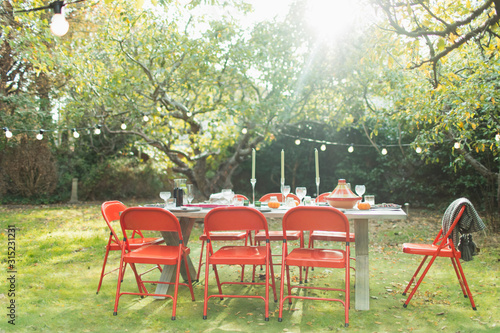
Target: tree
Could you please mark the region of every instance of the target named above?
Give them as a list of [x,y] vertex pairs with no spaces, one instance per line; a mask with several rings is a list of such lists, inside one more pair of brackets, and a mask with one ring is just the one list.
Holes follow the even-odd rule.
[[[250,156],[251,149],[272,138],[270,133],[303,111],[299,105],[306,105],[311,91],[310,78],[300,73],[304,70],[308,49],[300,53],[306,39],[293,21],[260,24],[250,35],[230,17],[211,21],[202,16],[182,16],[179,8],[159,6],[151,10],[132,11],[125,0],[108,4],[102,3],[98,14],[92,19],[97,21],[107,19],[107,24],[99,27],[91,24],[89,31],[81,32],[86,38],[72,40],[60,61],[72,79],[67,87],[70,99],[62,112],[63,121],[69,123],[75,122],[100,123],[107,134],[134,136],[165,155],[174,172],[185,175],[205,197],[221,188],[231,186],[231,177],[235,169]],[[127,129],[120,129],[121,122],[126,122]],[[201,23],[205,23],[205,30],[200,31]],[[148,122],[143,121],[144,116],[149,118]],[[291,29],[297,29],[293,35]]]
[[382,37],[386,41],[370,56],[383,58],[386,62],[398,67],[399,74],[388,76],[393,86],[386,96],[392,103],[391,117],[398,120],[405,129],[416,134],[415,145],[424,149],[424,158],[433,161],[432,145],[445,145],[452,147],[457,142],[456,148],[451,148],[451,154],[455,155],[455,167],[467,162],[490,184],[496,184],[496,194],[488,194],[488,202],[496,201],[496,208],[500,206],[499,140],[500,112],[497,103],[499,97],[498,73],[499,59],[498,46],[500,42],[499,29],[499,1],[472,2],[468,1],[419,1],[415,2],[407,1],[397,2],[376,0],[375,4],[383,11],[387,20],[380,24]]

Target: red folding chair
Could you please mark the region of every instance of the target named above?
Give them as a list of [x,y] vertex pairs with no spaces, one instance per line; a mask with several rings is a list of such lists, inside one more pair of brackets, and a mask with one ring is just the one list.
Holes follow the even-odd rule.
[[[105,276],[119,269],[117,268],[105,273],[105,268],[107,263],[108,257],[110,251],[121,251],[124,243],[119,238],[112,226],[112,222],[119,221],[121,212],[127,208],[124,204],[119,201],[107,201],[102,204],[101,211],[104,219],[110,231],[110,235],[106,247],[106,251],[97,291],[97,295],[101,287],[104,276]],[[134,230],[129,240],[129,243],[132,250],[138,249],[140,247],[146,245],[159,244],[164,242],[163,238],[159,237],[149,238],[144,238],[140,230]],[[157,265],[158,266],[152,268],[141,274],[142,275],[152,270],[157,268],[161,271],[161,267]],[[140,237],[133,238],[137,236]]]
[[330,192],[325,192],[316,197],[315,202],[318,203],[322,202],[326,202],[326,197],[330,195],[332,193]]
[[[264,195],[258,200],[261,202],[265,202],[269,201],[272,196],[276,196],[278,201],[280,202],[284,202],[282,193],[268,193]],[[288,198],[290,197],[299,202],[300,202],[300,200],[295,194],[291,193],[289,193],[286,198]]]
[[[187,259],[190,249],[184,245],[182,233],[178,219],[170,212],[162,208],[152,207],[133,207],[125,210],[120,217],[120,222],[122,230],[125,235],[128,230],[135,230],[139,229],[152,231],[165,232],[172,232],[177,234],[179,241],[179,245],[150,245],[141,247],[135,250],[131,250],[129,239],[125,237],[125,246],[122,248],[118,281],[114,311],[114,315],[117,315],[119,298],[124,294],[146,296],[159,296],[173,299],[172,321],[176,319],[176,310],[179,284],[190,288],[192,300],[195,300],[190,273],[188,268]],[[176,265],[175,282],[155,281],[144,281],[137,272],[136,264]],[[124,266],[129,264],[135,275],[139,292],[120,292],[122,282],[124,273]],[[167,284],[175,286],[173,295],[149,293],[144,283]],[[186,273],[187,271],[188,283],[179,283],[180,269],[182,261],[184,262]]]
[[443,236],[443,229],[442,227],[432,244],[423,244],[403,243],[403,252],[408,254],[425,255],[403,293],[404,297],[417,278],[419,272],[429,257],[431,258],[420,277],[411,291],[407,299],[403,305],[406,308],[432,265],[437,257],[445,257],[450,258],[460,285],[463,294],[465,298],[469,298],[473,310],[477,310],[460,262],[461,254],[455,247],[451,235],[464,213],[466,207],[465,205],[461,207],[459,212],[448,231]]
[[[313,230],[315,231],[310,231],[309,235],[309,239],[308,248],[314,248],[314,241],[322,241],[341,242],[341,243],[345,241],[345,232],[335,232],[319,230]],[[355,234],[351,232],[349,236],[351,242],[355,242]],[[307,284],[308,278],[308,269],[306,269],[305,281]],[[350,257],[351,260],[355,260],[355,257]],[[354,270],[356,269],[351,266],[350,268]],[[314,268],[311,269],[314,270]]]
[[[252,237],[249,231],[231,231],[227,232],[214,232],[211,236],[213,241],[235,241],[244,240],[245,247],[250,241],[250,245],[252,245]],[[199,238],[202,242],[197,275],[196,281],[199,281],[200,274],[201,268],[204,264],[203,260],[204,248],[205,243],[207,239],[205,229],[203,233]],[[246,196],[240,194],[236,194],[234,198],[242,198],[240,199],[249,200]],[[241,282],[244,278],[244,265],[242,265]]]
[[[292,208],[286,212],[283,218],[283,230],[286,232],[290,230],[297,230],[303,232],[309,230],[313,231],[318,230],[334,232],[343,232],[345,236],[344,240],[346,245],[344,249],[308,248],[301,247],[293,248],[289,253],[288,244],[288,240],[285,235],[283,243],[282,257],[281,284],[278,321],[282,322],[283,307],[285,302],[288,298],[289,304],[292,304],[292,299],[298,299],[319,300],[340,302],[345,307],[345,327],[349,326],[350,290],[350,242],[349,223],[347,217],[338,209],[331,207],[305,206],[300,206]],[[291,285],[290,273],[289,270],[290,266],[334,268],[343,269],[345,273],[343,288],[336,288],[313,286]],[[327,291],[340,291],[344,293],[344,300],[335,298],[292,295],[292,288],[305,289],[311,289]],[[286,275],[288,296],[284,296],[285,284],[285,273]]]
[[[205,269],[204,309],[203,314],[203,319],[207,319],[208,300],[213,297],[246,298],[258,298],[264,300],[265,304],[265,320],[269,321],[269,280],[271,277],[274,298],[277,302],[271,251],[268,235],[265,246],[224,246],[212,253],[211,249],[216,249],[212,245],[213,240],[211,236],[213,232],[232,231],[256,231],[263,230],[267,236],[268,232],[267,221],[261,212],[253,208],[242,206],[236,207],[220,207],[212,209],[205,217],[205,229],[207,237],[206,261],[206,267],[212,265],[216,280],[218,289],[218,294],[208,295],[209,281],[209,269]],[[221,282],[218,271],[217,265],[265,265],[266,269],[265,282]],[[221,287],[225,284],[244,285],[265,285],[265,296],[259,295],[248,295],[224,294]]]

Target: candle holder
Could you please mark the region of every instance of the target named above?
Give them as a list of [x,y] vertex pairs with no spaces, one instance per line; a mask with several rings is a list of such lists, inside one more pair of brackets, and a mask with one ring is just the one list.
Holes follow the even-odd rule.
[[316,177],[316,182],[317,192],[317,196],[318,198],[320,194],[319,189],[320,181],[320,177]]
[[280,193],[282,193],[282,199],[283,199],[282,201],[284,204],[285,200],[285,199],[283,195],[283,187],[285,183],[285,178],[281,178],[280,181]]
[[255,189],[256,179],[254,178],[253,177],[250,181],[250,182],[252,186],[252,199],[253,199],[252,201],[255,207]]

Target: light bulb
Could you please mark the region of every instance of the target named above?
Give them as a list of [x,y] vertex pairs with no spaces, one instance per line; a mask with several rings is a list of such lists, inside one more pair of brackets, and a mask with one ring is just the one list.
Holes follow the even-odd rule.
[[301,144],[301,140],[300,139],[296,139],[295,142],[296,145],[300,145]]
[[127,126],[125,123],[122,123],[121,125],[121,129],[124,130],[126,130]]
[[3,130],[5,131],[5,135],[7,138],[11,138],[13,135],[11,131],[6,127],[4,127]]
[[497,134],[495,137],[495,139],[497,142],[500,141],[500,134]]
[[383,148],[381,152],[382,155],[387,155],[387,153],[388,153],[386,148]]
[[350,147],[349,145],[348,152],[351,153],[354,151],[354,147],[351,145]]
[[416,149],[416,153],[420,154],[422,151],[421,147],[416,147],[415,151]]
[[54,35],[61,37],[67,33],[69,29],[69,24],[66,19],[64,15],[61,13],[55,13],[51,20],[50,29]]
[[101,133],[101,132],[100,128],[96,128],[94,131],[95,136],[96,135],[100,135]]
[[459,142],[455,142],[454,144],[454,148],[456,149],[460,149],[460,145],[461,146]]
[[322,150],[320,151],[325,151],[326,149],[326,145],[324,144],[322,144],[320,148]]
[[36,136],[37,141],[38,140],[42,140],[43,139],[43,135],[44,131],[42,128]]
[[143,121],[146,122],[150,121],[149,120],[149,117],[146,115],[143,116]]
[[247,134],[247,128],[243,128],[242,130],[242,134]]
[[79,138],[80,134],[78,133],[76,129],[71,130],[73,131],[73,134],[74,138]]

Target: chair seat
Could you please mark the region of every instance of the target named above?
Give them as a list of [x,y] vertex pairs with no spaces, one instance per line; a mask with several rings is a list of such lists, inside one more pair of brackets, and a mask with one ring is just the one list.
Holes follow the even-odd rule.
[[[129,239],[129,243],[131,250],[134,250],[146,245],[156,245],[160,244],[164,242],[164,239],[160,237],[161,238],[133,238]],[[120,241],[120,244],[115,243],[111,243],[110,246],[110,250],[121,250],[121,247],[124,241]]]
[[[315,241],[330,241],[343,242],[346,240],[346,236],[344,232],[324,231],[315,230],[310,233],[310,239],[314,240]],[[355,235],[354,233],[350,233],[350,241],[355,241]]]
[[228,264],[251,265],[266,265],[266,246],[224,246],[215,252],[210,258],[210,264]]
[[[268,231],[269,235],[270,241],[279,241],[283,240],[283,231]],[[286,236],[287,236],[287,240],[296,240],[300,239],[301,233],[301,231],[287,231]],[[257,232],[254,238],[256,242],[264,241],[266,240],[265,233],[265,232],[261,231]]]
[[[438,248],[436,245],[430,244],[425,244],[403,243],[403,252],[410,254],[425,255],[432,256],[437,252]],[[447,257],[451,258],[454,257],[452,250],[448,247],[443,247],[439,253],[438,257]],[[461,256],[461,253],[457,250],[458,260]]]
[[[148,264],[150,263],[168,265],[176,265],[179,255],[179,246],[153,245],[148,246],[144,246],[140,248],[128,253],[123,256],[124,261],[130,263],[139,263]],[[185,248],[185,253],[189,255],[189,248]]]
[[[224,241],[240,240],[245,239],[246,235],[247,237],[247,232],[211,232],[211,240]],[[199,240],[204,241],[208,240],[207,239],[207,235],[206,234],[202,234],[199,239]]]
[[287,265],[295,266],[314,267],[319,267],[340,268],[345,267],[346,263],[346,252],[343,250],[321,249],[313,248],[295,248],[290,252],[286,258]]

